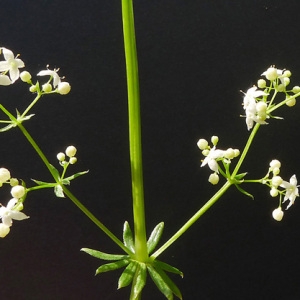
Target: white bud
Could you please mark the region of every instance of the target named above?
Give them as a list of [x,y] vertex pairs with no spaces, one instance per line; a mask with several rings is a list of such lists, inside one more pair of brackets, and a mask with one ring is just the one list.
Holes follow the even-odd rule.
[[12,187],[18,185],[19,183],[18,179],[16,178],[11,178],[10,180],[10,184]]
[[296,100],[297,99],[293,98],[292,99],[286,102],[286,105],[290,107],[294,106],[296,104]]
[[65,152],[68,157],[71,157],[75,156],[75,155],[77,151],[77,149],[73,146],[69,146],[67,147]]
[[31,87],[30,85],[29,91],[33,93],[37,91],[37,89],[36,85],[32,85]]
[[225,152],[224,157],[225,155],[225,158],[229,159],[233,159],[235,157],[235,153],[233,149],[232,148],[228,148]]
[[3,183],[10,179],[11,176],[10,175],[9,169],[8,171],[6,168],[0,168],[0,182]]
[[62,82],[58,84],[57,90],[59,94],[64,95],[69,93],[71,89],[71,87],[69,83],[67,82]]
[[283,79],[283,83],[285,87],[289,85],[290,81],[291,80],[287,77],[284,77]]
[[239,149],[234,149],[234,157],[236,157],[240,155],[240,153]]
[[197,145],[201,151],[202,150],[203,150],[207,148],[208,146],[208,142],[204,139],[199,139],[198,143],[197,141]]
[[211,139],[212,144],[215,146],[216,146],[219,140],[218,136],[212,136]]
[[75,164],[77,162],[77,158],[75,157],[71,157],[69,161],[70,164]]
[[61,152],[57,154],[57,159],[60,161],[64,161],[65,159],[65,154],[62,152]]
[[277,71],[277,69],[273,67],[269,67],[271,68],[268,68],[265,75],[267,79],[271,81],[275,80],[278,76]]
[[219,177],[216,173],[212,173],[209,177],[208,181],[212,184],[215,185],[219,182]]
[[274,168],[280,168],[281,166],[281,165],[280,161],[279,161],[275,159],[270,162],[270,167],[272,171]]
[[44,84],[42,86],[42,90],[46,93],[48,93],[52,91],[52,85],[49,83]]
[[25,194],[26,191],[24,187],[20,185],[15,185],[17,186],[12,187],[11,192],[12,197],[18,199],[22,198]]
[[295,94],[300,92],[300,86],[294,86],[292,90],[293,93]]
[[281,208],[282,207],[279,207],[273,211],[272,214],[273,218],[277,221],[281,221],[283,217],[284,213]]
[[277,187],[283,182],[283,179],[279,176],[274,176],[272,179],[272,186]]
[[290,70],[286,70],[283,72],[283,76],[288,77],[290,77],[292,75]]
[[262,89],[266,87],[266,81],[263,79],[259,79],[257,83],[257,86]]
[[278,193],[279,193],[277,189],[274,187],[270,190],[270,195],[273,197],[277,197]]
[[256,104],[256,108],[257,112],[263,112],[265,113],[267,109],[267,104],[265,102],[261,101]]
[[27,71],[24,71],[20,73],[20,79],[24,82],[30,82],[31,78],[31,74]]
[[5,225],[2,223],[0,223],[0,237],[3,238],[10,232],[10,230],[9,226]]

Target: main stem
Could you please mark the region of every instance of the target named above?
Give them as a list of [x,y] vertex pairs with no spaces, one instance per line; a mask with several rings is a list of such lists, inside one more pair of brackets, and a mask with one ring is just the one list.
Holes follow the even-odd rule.
[[135,243],[135,249],[136,259],[140,261],[146,261],[148,258],[146,236],[145,214],[144,205],[143,175],[142,168],[142,156],[141,133],[140,105],[138,71],[138,64],[136,47],[134,21],[133,7],[132,0],[122,0],[122,10],[123,26],[124,42],[127,78],[128,100],[129,128],[130,162],[131,166],[132,187],[133,207]]

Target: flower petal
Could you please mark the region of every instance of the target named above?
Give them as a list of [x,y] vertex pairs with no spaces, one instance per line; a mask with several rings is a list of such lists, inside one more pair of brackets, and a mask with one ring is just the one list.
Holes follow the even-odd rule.
[[12,82],[8,76],[6,75],[0,75],[0,85],[7,86],[11,84],[12,84]]

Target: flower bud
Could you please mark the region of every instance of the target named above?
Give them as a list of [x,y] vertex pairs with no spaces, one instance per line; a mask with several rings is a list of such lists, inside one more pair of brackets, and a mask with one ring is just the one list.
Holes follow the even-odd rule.
[[6,225],[2,223],[0,223],[0,237],[3,238],[10,232],[10,230],[9,226]]
[[296,104],[296,100],[297,99],[293,98],[292,99],[286,102],[286,105],[290,107],[294,106]]
[[36,85],[32,85],[31,87],[30,85],[29,91],[33,93],[37,91],[37,89]]
[[11,192],[12,197],[18,199],[22,198],[25,194],[26,191],[24,187],[20,185],[15,185],[17,186],[12,187]]
[[57,154],[57,159],[62,162],[63,161],[65,160],[65,154],[61,152]]
[[256,108],[257,112],[263,112],[265,113],[267,109],[267,104],[265,102],[261,101],[256,104]]
[[280,176],[274,176],[272,179],[272,186],[277,187],[281,184],[282,184],[283,180]]
[[277,71],[277,69],[273,67],[270,67],[270,69],[269,67],[265,73],[266,78],[271,81],[275,80],[278,76]]
[[16,178],[11,178],[10,180],[10,184],[12,187],[18,185],[19,183],[18,179]]
[[207,148],[208,146],[208,142],[204,139],[199,139],[198,143],[197,141],[197,145],[201,151],[202,150],[203,150]]
[[279,193],[278,190],[274,187],[272,187],[270,191],[270,195],[273,197],[277,197],[278,193]]
[[75,156],[75,155],[77,151],[77,149],[73,146],[69,146],[67,147],[65,152],[68,157],[71,157]]
[[42,90],[46,93],[48,93],[52,91],[52,85],[49,83],[44,84],[42,86]]
[[281,166],[281,165],[280,161],[279,161],[275,159],[270,162],[270,167],[271,171],[275,168],[280,168]]
[[295,94],[300,92],[300,86],[294,86],[292,90],[293,93]]
[[281,208],[282,207],[279,207],[273,211],[272,214],[273,218],[277,221],[281,221],[283,217],[284,214]]
[[234,149],[234,157],[236,157],[240,155],[240,153],[239,149]]
[[283,79],[283,83],[285,87],[289,85],[290,81],[291,80],[287,77],[284,77]]
[[262,89],[266,87],[266,81],[263,79],[259,79],[257,83],[257,86]]
[[10,179],[11,176],[10,175],[9,169],[8,171],[6,168],[0,168],[0,182],[3,183]]
[[70,164],[75,164],[77,162],[77,158],[75,157],[71,157],[69,161]]
[[62,95],[68,94],[70,92],[71,88],[70,84],[67,82],[63,82],[59,83],[57,88],[57,92]]
[[229,159],[233,159],[235,157],[235,153],[233,149],[232,148],[228,148],[225,152],[224,157],[225,155],[225,158]]
[[212,184],[215,185],[219,182],[219,177],[216,173],[212,173],[209,177],[208,181]]
[[24,71],[20,73],[20,79],[24,82],[30,82],[31,78],[31,74],[27,71]]
[[283,76],[288,77],[290,77],[292,75],[290,70],[286,70],[283,72]]
[[211,139],[212,144],[215,146],[216,146],[219,140],[218,136],[212,136]]

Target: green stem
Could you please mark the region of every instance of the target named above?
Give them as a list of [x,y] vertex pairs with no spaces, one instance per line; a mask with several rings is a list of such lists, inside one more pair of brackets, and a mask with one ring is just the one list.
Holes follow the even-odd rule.
[[132,254],[129,250],[111,231],[92,214],[73,194],[63,185],[57,180],[57,177],[50,165],[48,160],[40,148],[32,137],[22,124],[8,111],[0,104],[0,109],[18,126],[21,131],[28,141],[32,146],[46,166],[57,184],[60,184],[62,187],[64,192],[77,207],[96,225],[114,241],[120,248],[124,250],[127,254],[132,255]]
[[140,111],[139,83],[138,74],[138,64],[136,46],[133,7],[132,0],[122,0],[122,14],[123,24],[124,44],[126,65],[128,100],[129,128],[129,135],[130,157],[132,184],[133,210],[135,242],[135,249],[136,259],[140,261],[145,261],[148,259],[146,233],[144,201],[143,179],[142,164],[141,128]]
[[152,259],[156,258],[172,244],[190,227],[219,199],[228,189],[232,184],[230,181],[227,181],[210,200],[207,201],[206,204],[201,207],[197,212],[197,213],[192,216],[175,234],[164,244],[154,253],[151,256]]

